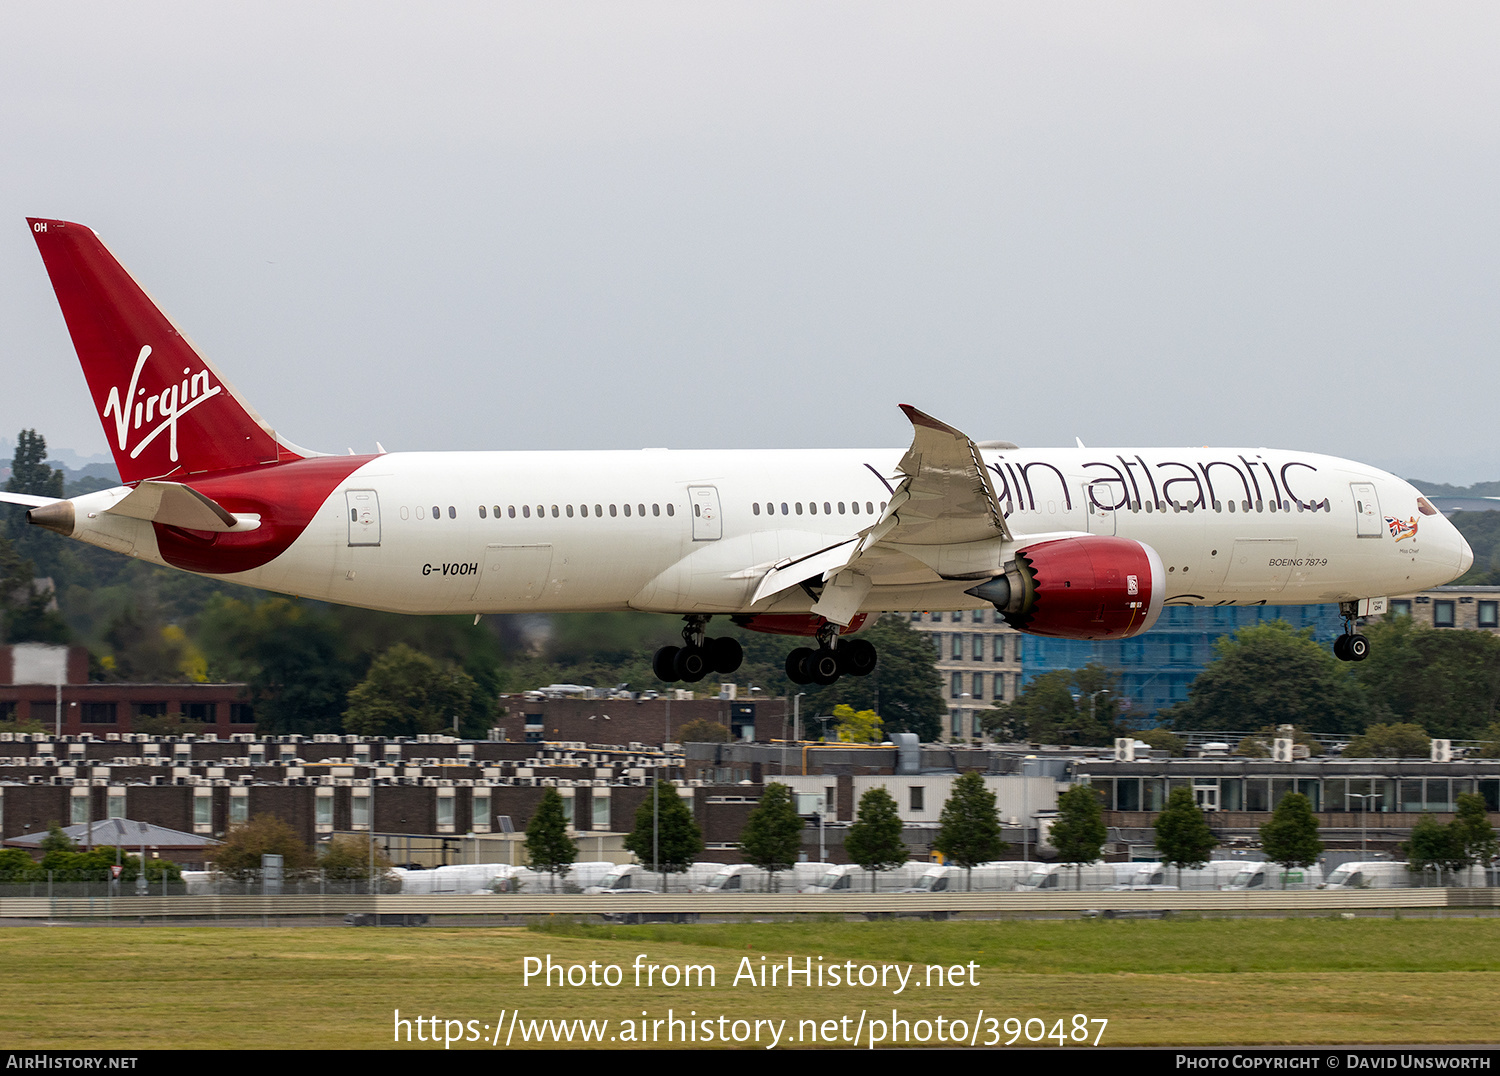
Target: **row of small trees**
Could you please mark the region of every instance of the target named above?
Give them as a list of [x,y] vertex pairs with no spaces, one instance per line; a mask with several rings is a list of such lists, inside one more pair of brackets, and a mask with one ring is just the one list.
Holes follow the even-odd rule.
[[[933,847],[953,864],[966,869],[997,858],[1009,847],[1001,838],[994,794],[986,788],[981,775],[972,771],[957,778],[941,815],[939,833]],[[704,847],[701,831],[679,795],[670,788],[657,799],[659,785],[637,810],[633,829],[623,844],[639,861],[662,873],[686,872]],[[790,869],[798,861],[804,826],[787,784],[769,783],[742,831],[739,847],[746,861],[774,875]],[[852,861],[874,874],[901,866],[911,856],[902,838],[903,826],[895,799],[883,788],[876,787],[861,795],[856,818],[845,835],[845,849]],[[548,788],[528,825],[525,844],[533,869],[554,874],[565,873],[577,859],[577,846],[568,835],[563,802],[557,790]]]

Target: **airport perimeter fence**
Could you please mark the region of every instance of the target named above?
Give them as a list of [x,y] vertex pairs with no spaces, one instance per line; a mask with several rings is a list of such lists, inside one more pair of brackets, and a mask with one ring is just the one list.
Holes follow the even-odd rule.
[[[267,883],[258,873],[242,879],[219,877],[207,883],[169,877],[148,878],[145,893],[139,891],[137,877],[123,874],[116,880],[109,871],[37,871],[0,875],[0,901],[7,898],[78,899],[208,896],[254,897],[303,896],[370,896],[370,882],[366,879],[329,878],[322,871],[298,878]],[[401,883],[392,878],[380,880],[379,893],[397,893]]]
[[198,924],[423,925],[483,926],[514,925],[540,917],[564,917],[583,922],[644,923],[825,918],[888,919],[1139,917],[1161,918],[1176,915],[1220,917],[1278,917],[1348,915],[1489,916],[1500,914],[1500,891],[1493,889],[1394,888],[1390,889],[1250,892],[1168,891],[999,892],[944,894],[675,894],[565,895],[561,894],[385,895],[334,894],[228,895],[0,896],[0,921]]

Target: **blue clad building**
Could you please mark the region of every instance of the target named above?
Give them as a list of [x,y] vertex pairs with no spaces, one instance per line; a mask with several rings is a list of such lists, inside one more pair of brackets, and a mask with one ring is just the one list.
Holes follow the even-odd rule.
[[1023,685],[1041,674],[1062,669],[1074,670],[1094,662],[1119,673],[1122,694],[1131,701],[1127,714],[1137,719],[1153,716],[1156,712],[1186,698],[1191,683],[1213,658],[1215,639],[1263,621],[1286,620],[1296,631],[1311,627],[1315,640],[1330,645],[1343,628],[1337,605],[1279,606],[1223,606],[1205,607],[1167,606],[1154,629],[1135,638],[1097,642],[1029,636],[1019,637]]

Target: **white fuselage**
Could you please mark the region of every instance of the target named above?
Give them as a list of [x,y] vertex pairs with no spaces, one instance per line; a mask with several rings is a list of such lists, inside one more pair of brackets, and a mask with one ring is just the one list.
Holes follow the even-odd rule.
[[[850,538],[876,523],[897,482],[898,451],[645,451],[385,454],[357,468],[327,499],[303,532],[284,553],[260,567],[223,576],[262,589],[409,614],[633,609],[678,613],[807,612],[815,599],[798,587],[751,605],[757,582],[774,566]],[[1393,475],[1337,458],[1269,450],[1008,450],[983,455],[1014,540],[966,546],[955,571],[953,547],[908,547],[909,569],[885,573],[863,602],[863,611],[980,608],[984,601],[964,593],[984,571],[998,571],[1014,552],[1044,536],[1114,533],[1156,549],[1166,569],[1168,604],[1326,603],[1406,593],[1448,582],[1467,568],[1471,555],[1462,537],[1443,516],[1418,512],[1419,492]],[[127,490],[81,496],[79,537],[162,564],[150,523],[89,514]]]

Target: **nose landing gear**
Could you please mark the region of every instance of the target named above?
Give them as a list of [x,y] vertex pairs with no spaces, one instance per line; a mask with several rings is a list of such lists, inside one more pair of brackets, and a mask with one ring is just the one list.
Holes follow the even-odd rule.
[[1370,646],[1368,639],[1355,631],[1358,602],[1341,602],[1340,611],[1344,621],[1345,632],[1336,638],[1333,647],[1334,654],[1340,661],[1364,661],[1369,654]]

